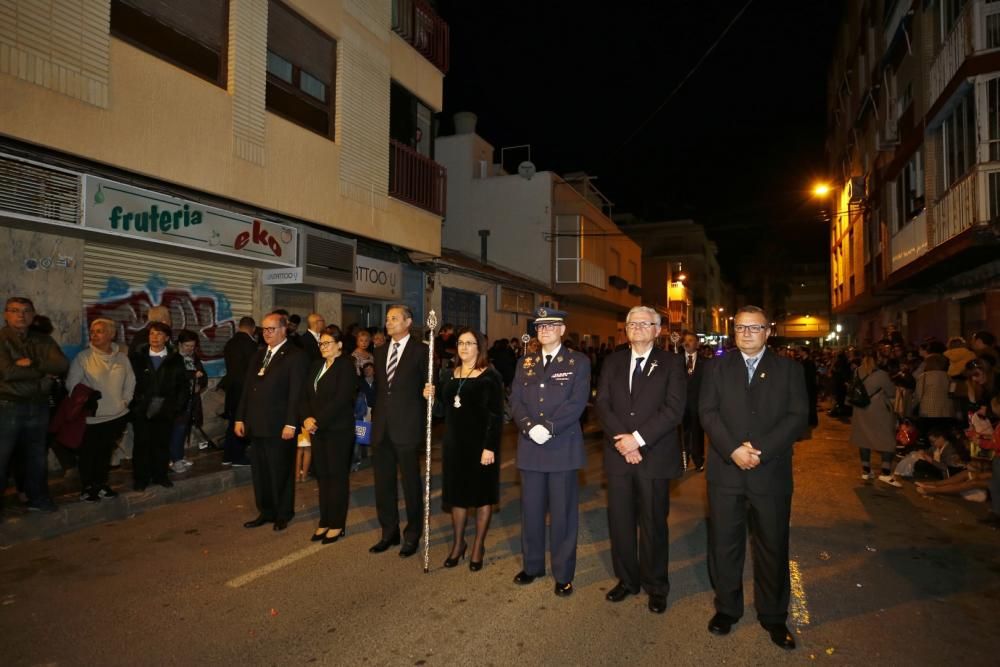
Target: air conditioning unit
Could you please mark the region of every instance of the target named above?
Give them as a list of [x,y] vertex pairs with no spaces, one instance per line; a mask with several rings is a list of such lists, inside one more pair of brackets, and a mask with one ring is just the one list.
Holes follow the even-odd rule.
[[857,203],[862,202],[865,198],[865,176],[852,176],[848,183],[847,192],[850,203]]
[[899,143],[899,133],[898,120],[890,117],[886,119],[882,127],[880,127],[877,133],[877,146],[879,150],[893,150]]
[[304,283],[313,286],[353,291],[355,287],[356,255],[356,240],[312,228],[299,227],[299,260],[304,268]]

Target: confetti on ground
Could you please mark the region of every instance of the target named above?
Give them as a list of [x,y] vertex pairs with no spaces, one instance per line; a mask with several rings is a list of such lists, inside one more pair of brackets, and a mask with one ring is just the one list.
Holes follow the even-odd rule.
[[818,556],[820,560],[821,560],[825,561],[830,559],[831,557],[829,553],[825,551],[821,551]]
[[835,651],[835,649],[834,647],[830,647],[826,649],[826,654],[829,655],[833,655]]
[[877,548],[870,546],[866,546],[866,550],[870,552],[877,552]]
[[271,608],[270,611],[270,615],[273,617],[277,616],[279,612],[274,608]]
[[857,588],[862,588],[862,584],[860,583],[858,583],[856,584]]

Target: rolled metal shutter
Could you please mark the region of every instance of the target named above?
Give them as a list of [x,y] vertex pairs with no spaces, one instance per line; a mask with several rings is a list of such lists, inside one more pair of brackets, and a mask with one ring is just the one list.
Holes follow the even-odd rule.
[[252,314],[254,275],[253,269],[208,258],[201,260],[179,255],[87,242],[85,246],[83,271],[84,279],[83,293],[85,326],[98,317],[109,318],[118,324],[117,340],[128,342],[145,325],[149,308],[160,304],[170,309],[174,334],[183,329],[188,329],[198,334],[200,354],[210,377],[224,374],[223,349],[226,342],[233,337],[240,317]]

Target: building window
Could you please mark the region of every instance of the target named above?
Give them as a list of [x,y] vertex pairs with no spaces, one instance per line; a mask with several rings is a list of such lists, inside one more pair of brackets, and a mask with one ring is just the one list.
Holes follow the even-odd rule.
[[925,189],[922,151],[918,150],[906,164],[895,182],[894,194],[895,198],[893,222],[893,233],[895,233],[923,211],[925,207]]
[[434,138],[431,109],[403,86],[393,80],[390,90],[390,138],[395,140],[415,150],[426,157],[433,159]]
[[994,161],[1000,160],[1000,78],[995,78],[988,81],[987,86],[987,114],[988,134],[989,160]]
[[112,0],[110,11],[110,31],[112,35],[194,74],[224,87],[226,83],[225,55],[228,38],[228,0],[172,0],[168,2],[161,0]]
[[941,0],[940,6],[941,8],[941,28],[942,42],[946,40],[955,24],[961,15],[967,0]]
[[976,162],[976,118],[973,92],[971,90],[960,102],[943,123],[939,137],[940,147],[943,157],[942,190],[946,190],[960,180]]
[[483,295],[458,289],[442,287],[442,321],[453,324],[457,329],[467,327],[475,331],[481,331],[485,329],[482,316],[483,310]]
[[266,104],[267,109],[297,124],[331,139],[335,137],[334,116],[334,88],[336,64],[336,41],[277,0],[269,0],[267,57]]

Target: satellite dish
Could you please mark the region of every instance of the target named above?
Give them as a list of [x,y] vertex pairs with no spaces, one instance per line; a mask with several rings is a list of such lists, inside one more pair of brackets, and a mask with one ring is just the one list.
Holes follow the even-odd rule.
[[522,161],[518,167],[518,174],[523,178],[530,180],[536,173],[536,167],[531,161]]

